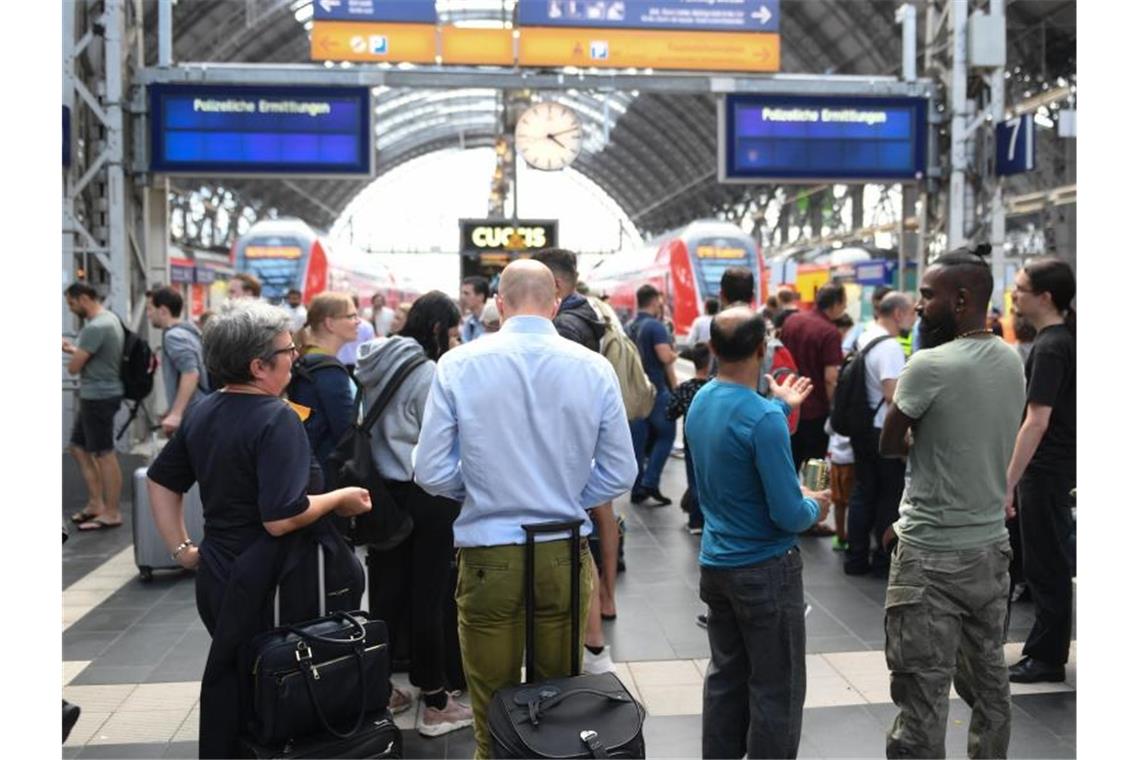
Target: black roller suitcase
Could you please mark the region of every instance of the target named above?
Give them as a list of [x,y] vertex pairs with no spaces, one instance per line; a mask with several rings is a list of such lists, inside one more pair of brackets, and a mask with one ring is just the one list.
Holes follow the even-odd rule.
[[526,684],[501,689],[494,694],[488,709],[488,723],[495,758],[644,758],[646,751],[642,728],[646,711],[632,696],[615,674],[577,675],[534,683],[535,601],[534,597],[535,537],[540,534],[569,532],[572,576],[571,595],[571,673],[578,674],[580,664],[578,611],[580,602],[580,521],[522,526],[526,532]]
[[330,735],[324,735],[306,740],[288,743],[283,746],[269,746],[259,745],[248,739],[241,741],[245,757],[260,760],[276,759],[287,760],[306,758],[402,758],[402,734],[395,724],[390,713],[385,710],[366,718],[361,728],[351,738],[343,739]]

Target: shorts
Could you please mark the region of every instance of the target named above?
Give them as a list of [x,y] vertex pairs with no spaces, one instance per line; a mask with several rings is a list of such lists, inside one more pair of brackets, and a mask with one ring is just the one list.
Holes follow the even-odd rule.
[[846,507],[849,503],[854,484],[855,474],[855,464],[838,464],[832,463],[830,470],[831,492],[831,499],[833,506]]
[[70,439],[71,444],[94,456],[100,456],[113,451],[114,447],[113,433],[114,429],[114,418],[122,402],[121,398],[116,397],[108,399],[80,399],[78,412]]

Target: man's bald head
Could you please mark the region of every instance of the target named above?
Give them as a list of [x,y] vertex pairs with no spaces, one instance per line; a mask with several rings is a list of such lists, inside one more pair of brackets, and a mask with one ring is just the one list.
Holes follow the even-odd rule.
[[529,260],[516,260],[508,265],[501,274],[499,286],[499,296],[502,302],[502,318],[504,322],[511,317],[517,315],[532,315],[552,318],[557,308],[556,283],[551,270],[545,265],[537,261]]
[[710,329],[710,346],[720,362],[729,363],[745,361],[755,356],[763,349],[766,332],[765,321],[761,315],[746,307],[741,306],[728,309],[719,313],[713,318]]

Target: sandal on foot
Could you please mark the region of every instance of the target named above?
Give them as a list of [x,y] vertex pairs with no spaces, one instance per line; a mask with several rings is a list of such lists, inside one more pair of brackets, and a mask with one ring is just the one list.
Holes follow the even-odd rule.
[[120,527],[123,525],[122,521],[112,523],[104,520],[99,516],[88,521],[79,524],[78,529],[81,532],[89,532]]

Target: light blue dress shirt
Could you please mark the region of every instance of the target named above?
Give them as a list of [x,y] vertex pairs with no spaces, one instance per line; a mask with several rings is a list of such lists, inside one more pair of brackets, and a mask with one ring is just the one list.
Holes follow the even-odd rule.
[[499,331],[448,351],[440,359],[426,405],[419,441],[412,454],[416,482],[429,493],[464,502],[453,529],[456,547],[476,547],[525,543],[524,524],[584,519],[583,536],[593,529],[585,510],[617,497],[631,488],[638,472],[616,372],[604,357],[558,335],[551,320],[534,316],[516,316],[508,319]]

